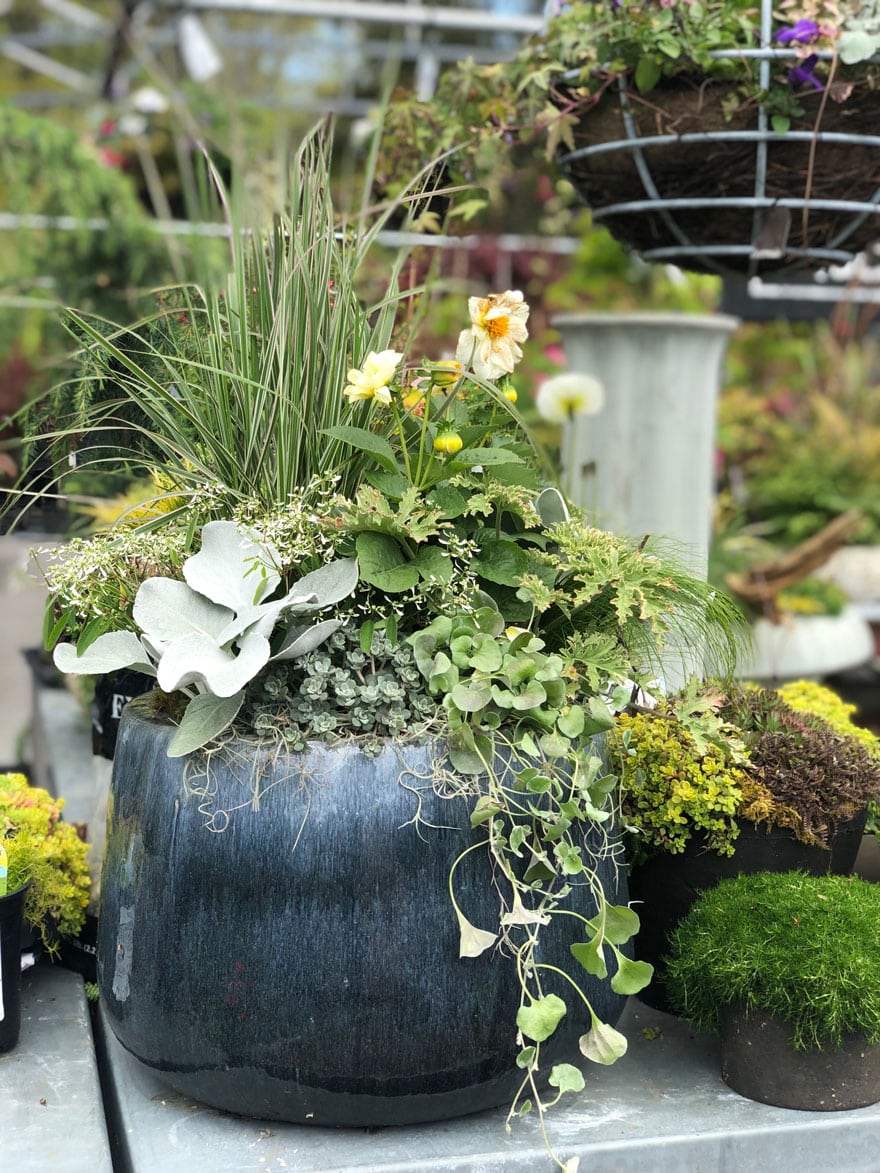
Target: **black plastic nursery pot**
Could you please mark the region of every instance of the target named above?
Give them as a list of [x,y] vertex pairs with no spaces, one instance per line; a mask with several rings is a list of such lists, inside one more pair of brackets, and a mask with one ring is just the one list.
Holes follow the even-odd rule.
[[832,835],[830,849],[800,842],[788,828],[763,826],[739,820],[740,831],[732,857],[705,850],[702,841],[691,838],[681,854],[662,853],[630,868],[629,883],[630,897],[640,918],[640,928],[635,940],[636,957],[653,965],[655,973],[650,985],[638,994],[640,1000],[656,1009],[671,1012],[665,985],[662,959],[668,951],[671,934],[688,912],[701,891],[714,887],[721,879],[764,871],[780,873],[799,869],[815,875],[852,873],[867,816],[865,812],[840,826]]
[[[104,1013],[121,1044],[177,1090],[219,1108],[254,1117],[330,1126],[394,1125],[445,1119],[509,1103],[524,1074],[516,1067],[519,984],[513,959],[492,948],[475,958],[459,958],[459,928],[449,895],[449,870],[464,850],[481,839],[469,826],[469,802],[458,795],[443,797],[438,768],[443,743],[388,745],[372,759],[352,743],[335,748],[315,744],[302,754],[276,755],[237,742],[225,755],[212,755],[207,775],[165,755],[174,728],[154,716],[149,697],[132,700],[123,716],[114,762],[98,939],[98,976]],[[487,851],[479,848],[460,861],[451,878],[456,901],[467,920],[483,930],[497,931],[499,899]],[[588,1027],[568,988],[550,973],[544,987],[565,999],[570,1011],[542,1050],[542,1068],[579,1058],[577,1039]],[[571,942],[584,938],[578,918],[563,915],[544,928],[538,961],[569,968]],[[584,972],[584,988],[600,1018],[616,1023],[626,1000]],[[610,859],[595,866],[610,901],[627,901],[625,869]],[[576,886],[569,906],[589,917],[596,910],[588,885]],[[253,779],[260,783],[259,810],[250,807]]]
[[0,1053],[11,1050],[19,1040],[21,1018],[21,960],[24,906],[28,885],[24,885],[14,892],[0,898]]
[[850,1110],[880,1102],[880,1045],[869,1046],[863,1036],[847,1036],[840,1047],[795,1051],[790,1044],[791,1026],[779,1017],[755,1011],[748,1014],[743,1006],[733,1006],[725,1014],[721,1043],[722,1078],[735,1091],[749,1099],[779,1107],[815,1111]]

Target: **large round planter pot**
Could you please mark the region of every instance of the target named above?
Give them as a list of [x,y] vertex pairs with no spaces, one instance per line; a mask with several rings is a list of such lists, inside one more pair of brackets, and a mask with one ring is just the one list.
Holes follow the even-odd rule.
[[785,872],[799,869],[815,875],[851,873],[860,847],[867,814],[863,814],[840,826],[832,836],[830,850],[801,842],[787,828],[762,826],[742,821],[733,856],[724,856],[706,850],[700,840],[690,839],[681,854],[662,853],[630,868],[629,886],[634,908],[640,918],[640,929],[635,940],[636,957],[654,965],[655,971],[651,984],[639,993],[639,999],[652,1007],[670,1012],[662,960],[668,951],[670,937],[702,891],[712,888],[723,879],[762,871]]
[[758,1011],[746,1012],[742,1005],[729,1008],[725,1016],[721,1044],[722,1079],[735,1091],[753,1100],[779,1107],[815,1111],[849,1110],[880,1102],[880,1045],[869,1046],[863,1036],[847,1036],[841,1047],[818,1050],[796,1051],[790,1046],[791,1028],[783,1019]]
[[[515,1064],[519,987],[513,960],[490,949],[477,958],[459,958],[459,931],[448,890],[449,870],[463,850],[478,840],[470,829],[468,800],[435,794],[442,743],[391,745],[370,759],[353,744],[334,749],[315,744],[302,754],[277,756],[236,743],[227,754],[212,757],[207,778],[186,767],[165,753],[174,728],[155,717],[152,699],[144,696],[126,706],[116,749],[99,919],[98,974],[104,1012],[120,1043],[175,1088],[209,1104],[249,1116],[322,1125],[387,1125],[449,1118],[509,1102],[523,1075]],[[494,932],[500,907],[487,852],[477,849],[460,862],[453,876],[456,901],[469,922]],[[587,1028],[568,991],[550,976],[544,987],[565,998],[571,1010],[542,1052],[546,1065],[578,1056],[577,1038]],[[544,933],[538,961],[569,966],[569,945],[580,937],[577,918],[562,916]],[[626,1001],[583,973],[597,1015],[615,1023]],[[597,868],[610,900],[627,902],[625,870],[609,862]],[[571,906],[589,917],[595,909],[587,886],[577,886]],[[253,778],[260,780],[259,810],[249,809]]]

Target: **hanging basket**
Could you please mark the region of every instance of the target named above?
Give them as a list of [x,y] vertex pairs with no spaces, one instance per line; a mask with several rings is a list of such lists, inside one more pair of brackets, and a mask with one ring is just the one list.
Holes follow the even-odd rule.
[[815,269],[848,261],[880,237],[880,94],[865,86],[853,88],[843,103],[823,91],[797,95],[804,110],[785,133],[776,134],[759,104],[742,104],[729,84],[695,76],[668,78],[644,97],[628,87],[625,77],[582,117],[574,132],[575,149],[559,159],[581,198],[592,210],[594,221],[647,260],[668,262],[701,272],[750,274]]

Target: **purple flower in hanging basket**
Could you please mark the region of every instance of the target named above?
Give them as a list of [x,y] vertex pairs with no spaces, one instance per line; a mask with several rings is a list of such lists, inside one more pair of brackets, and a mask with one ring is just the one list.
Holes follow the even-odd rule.
[[820,28],[816,21],[806,19],[798,19],[794,25],[778,32],[776,36],[777,42],[781,44],[797,43],[808,44],[816,40],[820,34]]
[[786,77],[791,86],[804,85],[809,85],[820,91],[824,88],[822,82],[818,79],[813,71],[818,59],[817,54],[811,54],[801,60],[798,65],[791,69]]

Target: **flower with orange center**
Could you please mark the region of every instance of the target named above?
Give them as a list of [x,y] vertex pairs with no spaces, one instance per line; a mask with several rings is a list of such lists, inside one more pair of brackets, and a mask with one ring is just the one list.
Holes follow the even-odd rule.
[[508,291],[501,294],[491,294],[485,299],[473,297],[469,299],[470,328],[461,332],[456,352],[456,360],[467,366],[480,378],[494,380],[512,372],[522,353],[519,343],[525,341],[528,335],[526,324],[529,314],[529,308],[520,291]]

